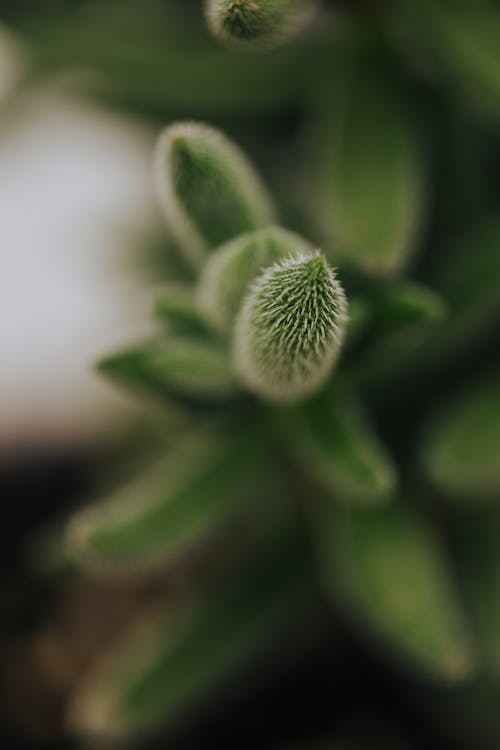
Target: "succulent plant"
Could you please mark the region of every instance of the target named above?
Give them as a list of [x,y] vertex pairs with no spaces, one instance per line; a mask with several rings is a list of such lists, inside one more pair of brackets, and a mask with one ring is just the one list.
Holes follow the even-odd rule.
[[[154,306],[163,327],[156,337],[105,358],[99,365],[105,376],[167,404],[177,402],[184,415],[173,449],[127,485],[78,512],[67,524],[64,547],[68,560],[91,576],[115,577],[167,575],[200,548],[209,557],[224,550],[215,574],[191,590],[175,616],[157,617],[90,675],[72,702],[71,719],[77,728],[106,735],[136,733],[179,717],[216,686],[225,684],[280,638],[304,636],[318,617],[317,598],[321,588],[331,600],[333,610],[386,652],[432,683],[459,683],[469,679],[478,657],[471,627],[461,605],[442,535],[423,501],[427,493],[377,435],[366,412],[358,370],[382,335],[439,326],[445,306],[440,297],[421,285],[396,277],[367,281],[364,258],[358,275],[334,270],[335,247],[320,250],[309,240],[276,224],[276,210],[259,174],[238,147],[208,125],[191,122],[171,124],[160,136],[155,162],[158,193],[169,228],[186,262],[186,280],[165,287]],[[498,424],[489,410],[497,398],[498,380],[493,374],[486,385],[458,398],[424,430],[424,446],[414,464],[442,494],[487,502],[498,490]],[[370,325],[358,314],[355,307],[370,309]],[[489,599],[482,599],[483,619],[489,621]],[[355,316],[349,319],[349,299]]]
[[[154,306],[162,328],[157,337],[107,357],[99,365],[105,375],[162,403],[181,406],[184,426],[173,451],[134,482],[71,518],[65,534],[66,556],[91,575],[144,576],[170,571],[199,549],[222,558],[215,574],[191,590],[174,621],[158,618],[91,676],[73,701],[73,725],[102,734],[133,733],[181,714],[287,634],[296,645],[317,618],[316,596],[327,595],[335,618],[342,619],[407,675],[418,674],[441,717],[451,710],[456,727],[477,715],[472,746],[498,747],[500,731],[495,715],[499,692],[498,523],[500,444],[498,347],[500,232],[495,175],[500,88],[500,13],[493,2],[460,0],[328,3],[207,1],[208,24],[222,46],[200,41],[199,63],[181,51],[174,24],[168,41],[154,23],[142,58],[130,58],[130,30],[109,44],[113,4],[95,21],[83,14],[75,41],[52,18],[33,42],[46,64],[78,58],[107,71],[110,94],[136,106],[214,117],[251,115],[250,130],[265,142],[269,113],[292,114],[293,128],[284,127],[288,163],[276,162],[269,150],[268,176],[276,186],[274,200],[246,156],[214,128],[190,122],[171,125],[160,138],[155,164],[158,189],[169,231],[185,261],[186,273],[166,287]],[[241,55],[244,48],[266,54]]]

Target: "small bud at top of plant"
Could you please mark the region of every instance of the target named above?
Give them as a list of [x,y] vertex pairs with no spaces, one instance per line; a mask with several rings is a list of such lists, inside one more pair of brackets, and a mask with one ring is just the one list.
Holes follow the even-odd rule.
[[347,307],[344,292],[333,271],[320,253],[310,255],[301,255],[275,264],[265,271],[257,280],[244,301],[236,322],[234,343],[236,368],[241,379],[255,393],[272,400],[289,401],[305,396],[317,390],[328,377],[342,342]]
[[209,27],[216,37],[233,46],[250,49],[271,48],[284,42],[299,32],[312,16],[316,5],[316,0],[206,0],[206,14]]

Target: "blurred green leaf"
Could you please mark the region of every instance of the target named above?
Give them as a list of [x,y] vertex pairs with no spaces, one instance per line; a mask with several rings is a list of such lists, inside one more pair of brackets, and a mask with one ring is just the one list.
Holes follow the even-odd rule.
[[205,336],[209,333],[209,329],[197,306],[193,286],[177,284],[167,286],[158,294],[154,309],[156,317],[162,322],[172,334],[200,334]]
[[339,503],[369,504],[373,502],[386,502],[395,488],[397,479],[395,469],[390,458],[369,425],[359,403],[343,389],[334,388],[306,403],[295,411],[295,417],[290,427],[285,421],[285,438],[292,448],[297,461],[304,466],[310,476],[317,480],[331,496],[332,500]]
[[446,317],[447,311],[446,303],[440,295],[422,285],[415,282],[404,280],[380,285],[376,290],[373,296],[373,303],[378,321],[382,326],[391,327],[418,324],[433,323]]
[[[232,680],[269,650],[270,645],[291,636],[298,623],[312,617],[311,598],[305,591],[304,559],[289,529],[280,526],[279,531],[259,543],[259,553],[251,562],[241,563],[221,582],[207,591],[190,607],[155,628],[142,642],[125,644],[115,655],[115,659],[80,691],[73,705],[72,722],[78,729],[102,735],[134,735],[156,724],[168,725],[177,721],[195,703],[205,700],[219,688],[232,686]],[[290,649],[300,648],[290,642]]]
[[232,373],[228,353],[215,342],[184,337],[165,338],[130,347],[116,354],[107,357],[98,363],[99,370],[110,379],[129,388],[137,389],[164,397],[177,396],[206,401],[219,401],[236,396],[237,389]]
[[349,308],[348,319],[346,327],[346,347],[351,347],[356,345],[370,329],[372,325],[374,317],[373,306],[370,299],[364,295],[355,295],[349,297]]
[[497,4],[488,0],[425,0],[411,10],[425,44],[432,52],[444,72],[450,76],[475,99],[494,106],[500,112],[500,46],[498,42],[500,35],[500,10]]
[[305,252],[313,252],[314,248],[308,241],[293,233],[275,225],[255,232],[238,236],[213,252],[203,269],[200,279],[197,296],[200,308],[205,316],[217,330],[226,333],[230,332],[244,296],[253,280],[267,267],[282,259],[293,257]]
[[330,111],[323,121],[318,165],[320,180],[317,191],[319,218],[328,234],[336,240],[335,256],[343,264],[350,264],[376,276],[386,276],[399,271],[405,266],[416,245],[417,237],[422,228],[425,193],[423,155],[418,133],[416,115],[407,97],[389,68],[380,68],[377,60],[360,54],[340,57],[338,64],[344,66],[337,73],[331,95]]
[[453,682],[463,680],[473,668],[475,658],[446,567],[430,530],[422,518],[401,503],[393,503],[387,506],[370,510],[337,510],[319,517],[319,531],[322,535],[324,578],[336,601],[351,612],[361,628],[403,657],[413,666],[418,666],[430,675]]
[[88,82],[93,92],[101,95],[105,100],[165,117],[195,117],[248,116],[286,111],[298,106],[310,64],[310,56],[303,48],[295,46],[262,56],[238,56],[229,62],[227,52],[212,40],[206,31],[200,8],[190,3],[180,3],[176,0],[127,0],[98,0],[100,2],[35,4],[9,7],[10,22],[29,43],[35,69],[39,72],[74,69],[90,71]]
[[463,520],[460,530],[457,551],[460,578],[470,613],[470,617],[476,629],[485,669],[490,674],[500,677],[500,530],[500,519],[489,514],[472,517],[469,516]]
[[430,479],[449,496],[458,498],[466,504],[474,504],[482,500],[494,503],[500,502],[500,373],[496,372],[468,384],[443,405],[427,424],[422,437],[421,450],[424,467]]
[[399,330],[381,332],[364,352],[358,363],[357,374],[368,387],[389,390],[396,395],[400,385],[405,382],[404,392],[410,386],[418,385],[428,376],[438,371],[448,362],[460,354],[474,349],[488,333],[494,329],[500,313],[500,296],[498,292],[498,279],[500,275],[500,220],[495,216],[481,220],[446,246],[434,249],[432,266],[427,276],[427,284],[445,300],[449,313],[442,321],[436,320],[430,327],[414,323]]
[[263,227],[273,222],[274,212],[272,201],[258,175],[244,154],[219,131],[199,123],[185,122],[174,124],[165,129],[159,139],[156,151],[156,176],[158,193],[169,229],[193,266],[198,269],[204,262],[209,251],[226,241],[242,233]]
[[246,435],[229,435],[222,436],[203,434],[183,440],[166,458],[143,473],[140,477],[80,512],[69,523],[66,534],[66,544],[69,558],[90,569],[126,573],[137,569],[161,567],[177,556],[184,554],[219,529],[244,506],[244,502],[256,496],[256,481],[261,481],[266,467],[266,436],[257,430],[248,430]]

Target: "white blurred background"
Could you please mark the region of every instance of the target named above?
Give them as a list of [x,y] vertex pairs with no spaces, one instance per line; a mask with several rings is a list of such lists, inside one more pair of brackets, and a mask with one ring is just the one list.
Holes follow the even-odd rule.
[[17,450],[38,449],[85,440],[104,429],[117,410],[124,408],[125,400],[93,373],[92,364],[100,355],[144,332],[147,309],[146,295],[126,262],[157,219],[150,172],[153,134],[139,124],[96,105],[75,94],[75,82],[51,81],[33,87],[20,85],[23,75],[23,54],[17,43],[0,28],[0,456]]

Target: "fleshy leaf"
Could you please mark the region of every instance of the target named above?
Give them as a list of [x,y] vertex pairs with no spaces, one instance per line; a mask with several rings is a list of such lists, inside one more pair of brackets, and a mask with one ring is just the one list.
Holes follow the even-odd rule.
[[280,401],[290,401],[309,395],[320,387],[330,374],[341,347],[346,317],[346,302],[344,292],[334,273],[321,254],[299,256],[271,266],[257,279],[244,301],[236,322],[234,342],[235,365],[242,382],[251,390],[265,398]]
[[192,122],[180,122],[165,128],[159,139],[156,154],[156,176],[158,193],[169,229],[191,263],[196,269],[201,266],[210,250],[241,233],[257,229],[273,222],[274,214],[271,199],[253,167],[239,148],[218,131],[206,125]]
[[335,92],[335,105],[323,124],[319,169],[322,177],[319,183],[318,204],[321,212],[319,219],[324,225],[327,236],[333,236],[338,244],[335,257],[339,263],[352,265],[376,276],[386,276],[400,271],[406,264],[416,245],[418,231],[421,227],[424,201],[424,186],[421,149],[418,140],[414,113],[390,71],[378,70],[377,61],[356,56],[341,61],[343,78]]
[[349,347],[356,345],[370,329],[373,322],[374,313],[371,301],[365,296],[355,295],[349,297],[349,316],[346,327],[346,346]]
[[500,47],[498,43],[500,36],[500,12],[494,3],[482,1],[474,2],[467,0],[441,0],[437,2],[426,0],[418,6],[410,9],[422,36],[442,70],[446,73],[469,95],[500,112]]
[[227,353],[214,342],[176,337],[147,343],[131,347],[123,351],[105,358],[98,365],[101,372],[113,380],[130,388],[139,389],[162,396],[184,397],[212,401],[233,397],[237,391]]
[[440,295],[420,284],[409,281],[396,281],[398,282],[380,286],[374,296],[374,304],[378,321],[387,326],[394,326],[433,323],[445,318],[447,311],[447,305]]
[[343,390],[324,393],[297,409],[296,417],[289,431],[288,440],[294,450],[297,462],[302,464],[311,476],[318,481],[336,503],[369,504],[373,502],[386,502],[394,491],[396,483],[396,472],[388,455],[369,426],[359,404]]
[[[236,55],[228,62],[227,51],[220,45],[215,44],[203,27],[202,19],[192,18],[201,15],[199,8],[194,8],[187,2],[157,2],[153,13],[149,2],[121,2],[117,13],[116,0],[100,0],[98,7],[87,13],[70,3],[47,6],[43,15],[34,16],[36,6],[19,6],[18,21],[23,37],[27,39],[41,68],[57,65],[62,68],[72,65],[77,59],[83,67],[101,72],[106,98],[127,108],[165,114],[182,112],[191,117],[222,118],[253,117],[282,112],[296,106],[306,78],[315,63],[312,57],[293,44],[270,55]],[[7,23],[7,13],[1,18]],[[131,54],[132,47],[137,54]]]
[[445,247],[437,248],[429,274],[429,283],[434,291],[444,299],[450,314],[429,326],[409,325],[401,329],[381,331],[371,347],[366,350],[359,364],[359,373],[364,385],[396,393],[401,390],[399,386],[404,382],[404,396],[408,399],[408,387],[422,383],[426,377],[436,373],[458,356],[474,348],[478,341],[487,336],[494,330],[500,311],[500,296],[498,292],[498,279],[500,272],[500,223],[497,217],[490,217],[476,224]]
[[204,435],[185,440],[164,459],[153,466],[140,477],[80,512],[69,523],[66,534],[67,556],[86,568],[108,570],[113,573],[126,573],[131,570],[160,567],[204,541],[244,506],[244,501],[255,496],[254,478],[265,470],[266,460],[262,434],[252,431],[244,437]]
[[424,432],[421,450],[426,471],[431,480],[449,496],[460,498],[463,503],[472,504],[482,500],[496,503],[500,501],[500,373],[495,373],[468,385],[443,406],[431,420]]
[[492,675],[500,676],[500,547],[500,525],[498,516],[491,518],[488,513],[486,517],[482,515],[473,519],[467,518],[459,534],[457,549],[458,569],[471,620],[475,627],[477,637],[487,671]]
[[308,241],[293,233],[276,226],[272,226],[267,228],[240,236],[214,251],[204,267],[200,279],[197,298],[200,308],[205,316],[219,332],[229,333],[248,287],[255,277],[267,267],[282,259],[295,257],[302,253],[315,251],[313,247]]
[[348,611],[367,632],[415,666],[440,679],[459,682],[468,675],[473,667],[475,658],[446,566],[430,530],[421,518],[400,503],[393,503],[381,508],[366,510],[339,510],[319,519],[323,545],[324,578],[337,603]]
[[206,0],[205,5],[207,21],[212,33],[223,42],[231,46],[243,49],[268,49],[280,45],[297,34],[313,16],[317,4],[316,0]]
[[272,645],[275,653],[277,640],[289,639],[304,617],[312,617],[311,597],[306,594],[303,555],[291,539],[274,538],[271,546],[261,540],[258,554],[253,556],[253,562],[239,563],[230,575],[204,593],[189,607],[154,628],[137,642],[125,643],[110,662],[99,672],[91,676],[78,692],[71,708],[71,723],[77,730],[103,736],[133,736],[161,724],[165,726],[175,723],[196,705],[224,687],[233,689],[234,680],[249,666],[255,666]]
[[154,308],[156,316],[167,328],[172,334],[184,334],[205,335],[209,332],[209,328],[201,315],[196,302],[193,287],[189,285],[171,284],[163,289],[158,295]]

